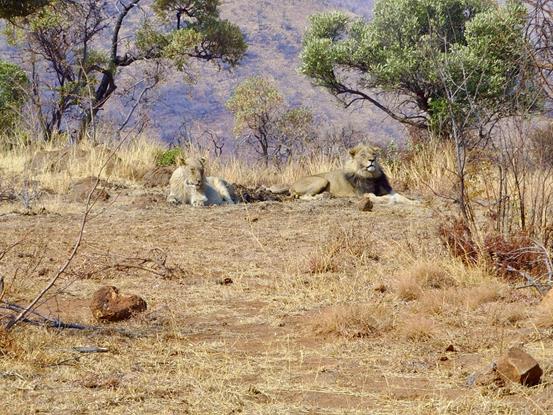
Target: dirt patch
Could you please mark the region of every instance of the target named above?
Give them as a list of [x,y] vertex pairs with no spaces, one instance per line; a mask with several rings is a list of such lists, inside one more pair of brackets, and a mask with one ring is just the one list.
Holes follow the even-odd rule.
[[161,167],[158,166],[151,169],[146,172],[142,178],[143,185],[147,188],[166,187],[169,185],[170,179],[175,168],[173,166]]
[[[197,209],[187,206],[177,210],[162,203],[147,211],[131,202],[135,196],[125,196],[88,224],[79,257],[56,288],[63,292],[48,298],[39,311],[72,322],[94,324],[88,305],[90,296],[103,285],[117,286],[125,293],[136,293],[148,300],[148,310],[126,322],[114,323],[113,331],[58,331],[22,325],[10,338],[18,350],[0,357],[0,403],[15,413],[25,413],[30,407],[37,412],[81,413],[109,409],[113,413],[182,413],[183,406],[190,414],[229,413],[259,414],[328,413],[512,413],[527,412],[529,398],[546,414],[553,408],[549,381],[553,340],[522,317],[514,323],[494,317],[508,305],[528,307],[538,302],[531,291],[520,297],[491,295],[467,305],[469,293],[484,292],[486,285],[452,286],[432,267],[415,265],[423,259],[447,254],[437,237],[437,222],[430,208],[376,205],[370,215],[357,209],[356,201],[341,199],[279,203],[258,203]],[[8,298],[26,305],[64,261],[79,228],[80,214],[0,217],[0,250],[31,231],[28,240],[0,261],[0,272],[9,283]],[[504,394],[466,385],[466,378],[501,354],[511,338],[523,343],[544,369],[544,383],[523,393],[514,387]],[[406,302],[392,289],[386,289],[407,269],[419,277],[423,295]],[[307,261],[334,246],[338,234],[340,250],[332,250],[337,267],[315,274],[304,268]],[[84,356],[73,350],[75,346],[107,347],[110,352]],[[424,304],[429,292],[436,298],[429,307]],[[182,271],[165,275],[161,266]],[[21,385],[33,387],[22,395]]]

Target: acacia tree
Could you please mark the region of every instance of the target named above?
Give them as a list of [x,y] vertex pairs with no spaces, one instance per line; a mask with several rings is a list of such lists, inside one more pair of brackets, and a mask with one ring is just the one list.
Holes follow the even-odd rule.
[[32,73],[34,101],[38,108],[44,135],[48,139],[63,126],[69,116],[79,121],[78,138],[83,137],[92,121],[117,89],[125,68],[144,62],[167,62],[180,71],[187,73],[192,60],[212,61],[225,68],[237,65],[245,53],[246,46],[242,32],[237,26],[219,16],[220,0],[180,0],[176,1],[158,0],[147,2],[140,0],[77,0],[52,0],[48,5],[28,18],[18,20],[15,24],[20,31],[13,39],[23,39],[23,47]]
[[245,137],[262,159],[267,166],[270,160],[277,161],[284,159],[288,159],[297,148],[303,146],[313,138],[313,116],[310,110],[304,107],[289,108],[273,80],[264,77],[254,76],[243,81],[234,91],[226,105],[234,116],[235,125],[234,132],[236,137]]
[[0,18],[10,19],[12,18],[26,16],[36,11],[47,4],[50,0],[0,0]]
[[[463,106],[477,105],[487,109],[488,118],[465,124],[467,128],[477,128],[480,135],[485,136],[490,134],[492,126],[500,119],[517,113],[521,107],[527,108],[527,100],[533,98],[532,83],[525,81],[528,73],[527,46],[524,36],[524,30],[527,14],[520,1],[510,1],[503,6],[492,0],[376,0],[374,18],[370,22],[339,12],[328,12],[313,16],[304,40],[301,71],[319,85],[324,87],[349,106],[356,102],[367,102],[387,113],[390,117],[404,124],[428,130],[438,127],[440,135],[449,136],[452,126],[449,121],[448,88],[462,82],[465,86],[464,97],[456,92],[456,107],[463,112]],[[444,67],[451,84],[444,86]],[[463,72],[463,68],[471,68],[470,72]],[[392,94],[400,99],[390,100]],[[476,96],[479,102],[471,101]]]

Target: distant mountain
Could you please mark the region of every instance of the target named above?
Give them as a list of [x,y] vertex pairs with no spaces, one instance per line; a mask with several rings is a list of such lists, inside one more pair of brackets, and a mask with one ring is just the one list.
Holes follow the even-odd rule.
[[201,73],[195,86],[184,86],[177,75],[162,88],[154,105],[155,123],[162,137],[170,141],[183,124],[193,125],[196,129],[209,128],[224,136],[229,135],[232,128],[232,120],[224,106],[233,89],[242,80],[251,75],[268,75],[274,78],[290,103],[306,105],[313,109],[323,126],[339,126],[351,123],[359,130],[365,131],[379,141],[384,142],[401,137],[403,129],[379,111],[367,105],[361,110],[344,110],[326,91],[312,86],[309,80],[298,73],[299,57],[303,35],[310,15],[325,10],[342,9],[370,18],[374,1],[358,0],[283,0],[279,1],[259,0],[230,0],[224,2],[223,15],[240,26],[246,36],[249,47],[247,55],[240,66],[231,72],[219,72],[210,65],[201,65],[198,69]]
[[[290,104],[309,106],[316,115],[321,128],[339,127],[350,124],[360,131],[364,131],[376,141],[383,142],[402,137],[403,129],[383,113],[368,105],[356,110],[345,110],[324,89],[313,87],[309,80],[298,73],[299,57],[303,35],[310,15],[326,10],[341,9],[370,18],[373,7],[373,0],[223,0],[222,15],[240,26],[246,37],[249,48],[246,56],[240,66],[231,71],[219,71],[211,64],[196,64],[197,83],[191,85],[184,83],[182,74],[175,71],[170,71],[167,81],[149,98],[147,115],[151,120],[151,134],[157,135],[170,142],[183,134],[183,130],[197,133],[209,129],[224,137],[230,138],[232,134],[232,118],[224,106],[232,91],[241,80],[253,75],[268,75],[274,78]],[[124,116],[127,101],[114,96],[101,117],[119,119]],[[125,68],[129,85],[142,78],[143,67]],[[0,42],[0,54],[13,58],[18,53]],[[124,85],[120,85],[120,91],[124,90]]]

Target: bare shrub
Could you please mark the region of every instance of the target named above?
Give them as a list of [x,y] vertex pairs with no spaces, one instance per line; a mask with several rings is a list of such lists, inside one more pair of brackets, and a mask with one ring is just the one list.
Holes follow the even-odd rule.
[[352,339],[372,336],[376,336],[393,328],[394,322],[393,311],[389,306],[381,304],[377,305],[371,304],[358,304],[354,305],[342,305],[331,307],[318,314],[312,326],[314,333],[321,335],[332,335]]
[[548,269],[543,257],[544,252],[536,248],[536,244],[534,240],[523,233],[507,236],[502,235],[494,231],[489,232],[476,236],[463,219],[451,218],[439,224],[439,237],[443,244],[453,256],[460,259],[466,264],[473,265],[480,261],[485,264],[497,275],[508,280],[519,280],[520,276],[514,271],[520,271],[543,277],[548,276]]
[[470,229],[466,222],[460,218],[447,218],[438,226],[438,234],[442,243],[450,252],[454,257],[459,258],[466,263],[475,263],[478,258],[478,249]]

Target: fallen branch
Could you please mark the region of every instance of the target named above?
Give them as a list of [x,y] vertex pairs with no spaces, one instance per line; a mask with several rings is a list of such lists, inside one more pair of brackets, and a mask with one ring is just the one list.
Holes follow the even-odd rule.
[[507,266],[507,271],[517,273],[525,278],[527,282],[527,285],[516,288],[520,289],[525,288],[531,288],[529,287],[535,288],[543,297],[550,290],[551,286],[545,286],[527,272],[520,270],[518,270],[510,266]]
[[[27,314],[31,314],[39,318],[35,319],[27,317],[23,317],[20,321],[29,324],[37,326],[41,326],[50,328],[63,329],[88,330],[92,331],[95,330],[103,330],[104,328],[96,326],[89,326],[76,323],[68,323],[42,315],[33,310],[29,310]],[[26,310],[25,308],[16,304],[4,302],[1,302],[0,309],[4,309],[21,313]],[[15,319],[11,319],[6,327],[12,327]]]

